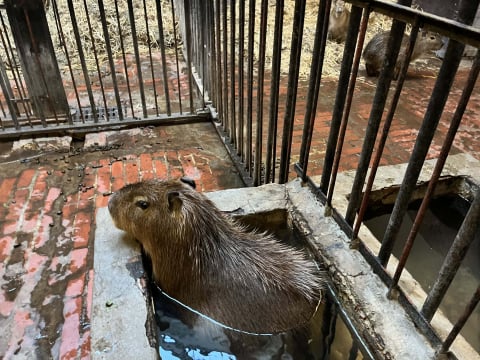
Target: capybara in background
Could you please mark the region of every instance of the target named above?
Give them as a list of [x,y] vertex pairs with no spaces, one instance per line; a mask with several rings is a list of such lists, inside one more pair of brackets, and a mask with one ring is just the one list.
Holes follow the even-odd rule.
[[116,226],[135,237],[141,244],[152,263],[153,279],[164,292],[190,307],[229,327],[255,333],[277,333],[306,324],[312,316],[322,295],[322,277],[315,262],[306,258],[302,252],[279,242],[272,234],[249,232],[227,215],[223,213],[205,196],[194,189],[195,184],[191,179],[168,180],[168,181],[151,180],[128,185],[113,194],[108,205],[109,211]]
[[345,6],[345,2],[342,0],[338,0],[331,4],[333,5],[329,15],[328,35],[328,39],[341,43],[345,41],[347,33],[350,16],[350,12]]
[[[368,76],[378,76],[383,65],[390,32],[386,31],[377,34],[370,40],[364,49],[362,55],[365,62],[366,71]],[[437,34],[425,31],[420,31],[417,37],[410,61],[413,61],[426,54],[431,51],[440,49],[443,44],[441,37]],[[394,78],[396,79],[399,73],[401,64],[403,64],[405,57],[405,51],[408,45],[409,39],[409,35],[404,35],[394,72]]]

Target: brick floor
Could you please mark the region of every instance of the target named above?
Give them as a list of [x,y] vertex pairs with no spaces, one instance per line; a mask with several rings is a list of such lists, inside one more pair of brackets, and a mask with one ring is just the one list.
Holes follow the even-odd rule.
[[69,359],[90,358],[90,321],[93,280],[93,252],[96,208],[107,206],[109,193],[128,183],[150,178],[168,178],[186,175],[195,179],[201,192],[243,186],[211,124],[203,123],[153,129],[133,130],[107,136],[103,133],[87,138],[101,150],[58,153],[1,164],[0,195],[2,215],[0,219],[0,272],[1,276],[0,309],[0,352],[6,360],[16,355],[20,358],[56,358]]
[[[243,186],[211,124],[201,123],[171,127],[133,129],[126,132],[105,132],[89,136],[80,147],[64,153],[53,152],[39,156],[35,153],[12,153],[10,157],[0,159],[0,306],[0,354],[5,358],[41,358],[90,359],[90,320],[94,274],[92,269],[96,210],[107,205],[109,193],[118,189],[127,183],[150,178],[172,178],[186,175],[195,179],[201,192]],[[410,78],[387,144],[382,164],[395,164],[408,161],[435,78],[429,73]],[[360,79],[351,114],[341,164],[341,170],[355,169],[358,161],[375,87],[375,79]],[[310,162],[311,175],[317,175],[321,172],[331,117],[330,111],[336,89],[336,83],[325,81],[321,92],[313,138]],[[453,146],[452,153],[467,152],[480,160],[480,116],[480,93],[478,83]],[[294,132],[294,140],[292,160],[296,160],[302,133],[303,113],[307,83],[300,83]],[[437,155],[454,109],[449,100],[428,157]],[[465,78],[465,73],[457,79],[451,98],[458,99]],[[286,101],[281,100],[281,112]],[[281,93],[286,94],[284,83]]]

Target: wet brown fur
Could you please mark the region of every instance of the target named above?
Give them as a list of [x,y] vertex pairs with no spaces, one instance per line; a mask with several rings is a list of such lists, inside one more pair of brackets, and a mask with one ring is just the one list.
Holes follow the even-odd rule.
[[[312,317],[321,296],[322,280],[316,265],[299,251],[278,242],[273,236],[256,232],[248,232],[217,208],[211,201],[188,185],[178,180],[164,181],[146,181],[126,186],[112,196],[109,202],[110,213],[117,227],[134,236],[143,246],[152,261],[154,281],[167,293],[187,305],[224,324],[241,330],[255,332],[280,332],[305,323]],[[144,210],[145,203],[150,204]]]
[[[383,65],[389,36],[389,31],[385,31],[377,34],[372,38],[366,46],[363,52],[363,56],[365,63],[366,71],[368,76],[378,76]],[[417,59],[430,51],[437,50],[441,48],[443,44],[440,35],[424,31],[420,31],[418,35],[411,57],[410,62]],[[404,35],[394,72],[394,78],[397,79],[401,66],[405,60],[405,53],[409,40],[409,35]]]

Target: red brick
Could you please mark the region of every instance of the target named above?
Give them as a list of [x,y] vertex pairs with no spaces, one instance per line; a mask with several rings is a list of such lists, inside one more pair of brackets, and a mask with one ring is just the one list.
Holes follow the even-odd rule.
[[138,182],[139,178],[139,169],[136,162],[137,161],[133,162],[129,161],[125,163],[126,181],[127,184]]
[[1,182],[0,187],[0,204],[4,204],[7,203],[10,197],[13,192],[14,186],[16,179],[14,178],[6,178]]
[[74,242],[74,248],[88,247],[90,229],[91,227],[91,215],[84,212],[78,212],[75,217],[74,228],[74,234],[72,238]]
[[81,274],[76,278],[72,279],[68,281],[68,284],[65,292],[65,296],[69,297],[73,297],[82,296],[84,290],[85,284],[85,274]]
[[102,167],[97,169],[96,178],[96,187],[97,193],[101,194],[106,193],[111,191],[110,184],[111,186],[111,174],[110,169],[108,165],[108,161],[104,159],[103,159],[99,161],[99,165],[102,165]]
[[49,213],[52,209],[53,204],[57,199],[60,195],[61,191],[61,189],[57,188],[50,188],[49,190],[46,198],[45,201],[44,211],[47,213]]
[[10,253],[13,246],[13,237],[9,236],[2,236],[0,239],[0,266],[2,265],[3,261],[7,258]]
[[29,187],[32,182],[34,175],[35,177],[36,170],[32,169],[25,169],[20,175],[17,184],[17,188],[22,188]]
[[64,304],[63,314],[64,316],[64,322],[62,327],[60,351],[59,356],[60,358],[65,360],[74,359],[77,357],[78,349],[80,342],[80,335],[79,331],[81,326],[80,321],[80,317],[82,309],[81,297],[77,297],[72,299],[67,298]]

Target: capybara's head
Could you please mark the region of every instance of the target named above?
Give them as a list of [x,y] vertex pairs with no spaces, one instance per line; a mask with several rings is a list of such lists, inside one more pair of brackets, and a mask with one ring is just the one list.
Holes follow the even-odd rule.
[[132,235],[148,248],[148,242],[152,242],[167,235],[184,231],[184,222],[185,214],[189,204],[195,201],[201,203],[205,199],[195,190],[195,182],[187,178],[182,178],[178,180],[149,180],[127,185],[112,195],[108,204],[108,208],[115,224],[118,228]]

